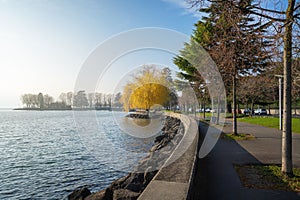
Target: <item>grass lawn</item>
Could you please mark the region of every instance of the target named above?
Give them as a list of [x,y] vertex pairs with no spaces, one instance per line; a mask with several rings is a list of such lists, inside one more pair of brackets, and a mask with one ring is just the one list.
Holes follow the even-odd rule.
[[260,189],[267,189],[276,190],[291,191],[300,192],[300,170],[295,168],[293,169],[294,175],[295,176],[290,178],[285,176],[281,173],[281,167],[273,165],[245,165],[243,166],[235,166],[235,168],[242,182],[245,187]]
[[[264,126],[268,127],[275,128],[279,129],[279,118],[266,116],[258,116],[260,117],[253,116],[255,117],[250,117],[238,118],[238,121],[243,122],[255,124]],[[296,133],[300,133],[300,118],[293,118],[292,121],[292,131]]]

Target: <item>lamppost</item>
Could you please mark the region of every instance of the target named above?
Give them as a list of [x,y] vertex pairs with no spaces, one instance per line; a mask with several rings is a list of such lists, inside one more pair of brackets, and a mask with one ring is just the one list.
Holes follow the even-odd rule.
[[276,75],[274,76],[279,78],[279,127],[281,131],[282,129],[282,83],[283,75]]

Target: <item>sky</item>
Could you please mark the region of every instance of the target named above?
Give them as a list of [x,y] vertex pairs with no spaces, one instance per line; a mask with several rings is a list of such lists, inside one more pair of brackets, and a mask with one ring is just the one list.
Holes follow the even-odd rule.
[[[133,29],[147,27],[159,27],[177,31],[188,36],[192,34],[195,23],[200,19],[195,11],[188,9],[183,0],[112,0],[6,0],[0,0],[0,108],[8,108],[21,107],[20,95],[27,93],[36,94],[40,92],[51,95],[57,100],[61,92],[74,91],[75,82],[84,62],[95,49],[104,42],[115,35]],[[99,92],[111,92],[118,83],[113,81],[113,76],[120,68],[125,63],[133,59],[129,56],[125,57],[123,64],[118,61],[114,64],[115,70],[111,71],[105,82],[98,85]],[[138,65],[146,63],[141,60],[128,68],[122,73],[126,73]],[[161,64],[171,65],[171,59],[173,55],[162,56],[169,59]],[[142,57],[140,51],[136,56]],[[163,55],[157,55],[158,58]]]

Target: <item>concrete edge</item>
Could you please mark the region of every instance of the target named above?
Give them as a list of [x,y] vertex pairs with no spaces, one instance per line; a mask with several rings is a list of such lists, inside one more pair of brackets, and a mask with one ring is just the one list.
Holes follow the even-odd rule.
[[[167,113],[166,115],[180,119],[183,124],[184,128],[184,136],[174,150],[170,157],[166,161],[163,166],[158,172],[145,189],[139,197],[138,200],[162,199],[166,199],[180,200],[189,198],[190,187],[192,183],[195,171],[197,158],[198,144],[199,135],[197,122],[192,118],[185,115],[180,114],[176,113]],[[176,160],[181,158],[186,157],[183,159],[189,159],[191,166],[185,166],[183,169],[181,165],[177,167],[181,167],[180,174],[175,174],[178,176],[186,176],[188,172],[188,182],[173,181],[158,179],[158,177],[163,177],[163,173],[168,173],[164,169],[168,167],[171,163],[176,166]],[[189,148],[194,155],[185,154],[182,152],[186,152]]]

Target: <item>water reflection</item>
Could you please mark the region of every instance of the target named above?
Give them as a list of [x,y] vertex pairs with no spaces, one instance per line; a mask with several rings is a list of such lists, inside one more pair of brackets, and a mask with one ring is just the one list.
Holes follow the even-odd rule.
[[133,118],[132,121],[135,125],[144,127],[149,125],[151,123],[151,119],[137,119]]
[[139,138],[147,138],[152,137],[160,133],[164,123],[164,116],[162,115],[160,116],[150,117],[150,119],[145,119],[131,118],[123,116],[115,119],[120,129],[125,133],[131,136]]

